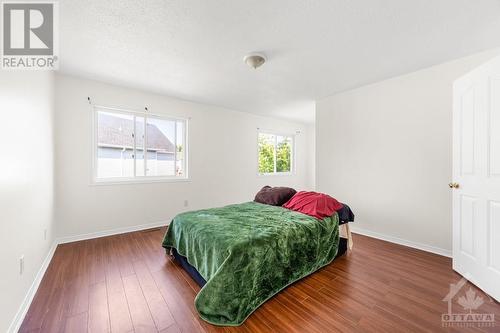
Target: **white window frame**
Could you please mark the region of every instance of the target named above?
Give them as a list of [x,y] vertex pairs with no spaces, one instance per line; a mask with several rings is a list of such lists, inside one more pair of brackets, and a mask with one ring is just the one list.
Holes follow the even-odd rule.
[[[93,105],[91,114],[92,116],[91,124],[92,128],[92,142],[91,144],[92,164],[91,185],[114,185],[144,183],[169,182],[176,182],[189,181],[188,166],[188,158],[189,154],[188,143],[188,126],[189,118],[176,117],[148,112],[97,105]],[[148,118],[152,118],[179,122],[180,121],[184,122],[183,148],[184,148],[184,176],[136,176],[136,140],[135,135],[136,131],[135,126],[136,126],[135,117],[144,117],[144,146],[147,147],[147,138],[146,131]],[[97,115],[99,111],[126,115],[134,117],[134,177],[119,177],[97,178],[98,158],[98,119]],[[144,170],[146,173],[147,163],[147,153],[145,150],[144,155]],[[174,160],[174,166],[176,165],[177,151],[177,147],[175,147]]]
[[[258,130],[257,133],[257,175],[262,176],[287,176],[295,174],[295,155],[296,157],[295,150],[295,134],[279,132],[275,131],[267,130]],[[259,146],[259,135],[262,134],[275,135],[274,148],[275,146],[274,153],[274,171],[267,173],[261,173],[259,169],[259,160],[260,156],[259,151],[260,147]],[[290,171],[286,172],[279,172],[276,170],[277,160],[277,149],[276,151],[277,143],[277,136],[287,137],[291,138],[291,144],[292,146],[290,152],[290,160],[291,158],[290,167]]]

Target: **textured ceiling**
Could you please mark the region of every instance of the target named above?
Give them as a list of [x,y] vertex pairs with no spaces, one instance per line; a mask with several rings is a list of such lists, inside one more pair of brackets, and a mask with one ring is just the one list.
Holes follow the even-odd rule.
[[[310,122],[314,120],[314,100],[342,91],[423,68],[500,45],[500,0],[262,0],[246,1],[224,0],[133,0],[60,0],[61,72],[147,90],[189,100],[226,107],[237,110]],[[243,56],[253,50],[267,54],[268,62],[258,70],[249,69],[242,61]]]

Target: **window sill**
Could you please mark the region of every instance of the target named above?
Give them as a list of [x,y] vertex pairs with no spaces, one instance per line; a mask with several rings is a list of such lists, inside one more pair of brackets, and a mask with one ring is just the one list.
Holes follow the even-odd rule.
[[93,180],[89,186],[99,186],[120,185],[141,184],[164,183],[188,182],[190,182],[190,178],[163,178],[155,178],[133,179],[120,179],[98,180]]
[[265,174],[258,173],[257,176],[260,177],[271,177],[276,176],[280,177],[289,176],[293,176],[296,174],[292,172],[284,172],[282,173],[263,173]]

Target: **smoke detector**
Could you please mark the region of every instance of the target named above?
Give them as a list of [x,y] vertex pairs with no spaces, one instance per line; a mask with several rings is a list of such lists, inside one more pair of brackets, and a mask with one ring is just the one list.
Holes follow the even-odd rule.
[[255,53],[251,53],[253,54],[246,55],[243,60],[246,64],[254,69],[256,69],[261,66],[266,62],[266,58],[263,54]]

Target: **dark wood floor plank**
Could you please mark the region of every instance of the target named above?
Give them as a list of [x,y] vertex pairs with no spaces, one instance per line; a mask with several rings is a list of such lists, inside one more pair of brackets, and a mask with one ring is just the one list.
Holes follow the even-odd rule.
[[77,242],[75,245],[75,249],[72,261],[68,271],[68,278],[64,281],[65,295],[65,309],[66,313],[65,316],[69,317],[77,315],[88,311],[89,303],[89,287],[90,287],[88,271],[88,264],[87,260],[88,256],[86,242]]
[[88,330],[88,312],[84,312],[77,315],[72,316],[67,318],[65,326],[65,332],[80,333],[86,333]]
[[160,331],[160,333],[181,333],[181,331],[177,325],[175,324],[174,324],[169,327],[165,329]]
[[[403,318],[398,317],[392,313],[378,307],[379,306],[374,306],[371,311],[363,316],[360,321],[358,325],[360,332],[422,332],[423,330],[421,327],[417,326],[412,323],[402,319]],[[441,331],[437,326],[435,331]]]
[[[441,328],[441,314],[447,312],[447,304],[441,300],[448,292],[450,283],[456,283],[461,277],[451,269],[451,259],[363,236],[354,235],[354,250],[315,273],[293,284],[261,306],[239,327],[222,327],[211,325],[200,319],[194,306],[194,300],[200,288],[181,267],[166,254],[161,244],[166,228],[161,228],[66,244],[59,245],[23,322],[20,332],[161,332],[165,333],[194,332],[218,333],[249,332],[478,332],[499,332],[500,305],[468,282],[462,292],[470,288],[485,301],[478,311],[495,314],[497,327]],[[454,311],[462,311],[461,306],[455,300]]]
[[163,330],[176,323],[173,318],[173,317],[154,280],[148,268],[144,262],[140,261],[136,261],[134,264],[134,269],[138,278],[142,291],[147,302],[152,316],[158,330]]
[[266,306],[263,306],[256,310],[254,314],[260,316],[267,327],[271,327],[271,331],[278,332],[288,332],[292,333],[311,332],[321,332],[320,327],[316,328],[310,323],[303,319],[297,320],[299,318],[298,314],[288,309],[284,312],[282,306],[276,299],[271,299]]
[[129,332],[133,330],[132,320],[130,314],[128,303],[119,267],[120,262],[117,258],[115,252],[111,252],[108,256],[105,273],[106,277],[106,285],[108,300],[110,320],[111,331],[115,333]]
[[338,331],[331,328],[331,324],[319,317],[318,314],[308,307],[304,306],[303,303],[297,303],[291,295],[287,293],[281,293],[276,296],[276,300],[286,309],[294,312],[297,317],[303,318],[303,320],[311,324],[311,327],[307,330],[314,331],[324,332],[327,331]]
[[89,305],[88,332],[110,332],[109,312],[108,308],[108,304],[107,291],[105,282],[94,283],[90,288],[89,299]]
[[138,280],[136,275],[130,275],[123,278],[123,281],[126,295],[129,306],[131,316],[134,329],[135,332],[156,332],[158,331],[155,325],[152,317],[147,303],[142,291]]
[[64,331],[65,324],[66,318],[63,314],[64,313],[63,309],[65,300],[63,288],[54,290],[52,297],[52,301],[47,309],[47,313],[43,320],[40,332],[53,332],[55,333]]
[[143,258],[143,262],[146,263],[149,269],[153,273],[162,269],[164,265],[165,261],[166,254],[165,250],[161,247],[161,243],[154,241],[153,233],[158,231],[160,229],[154,229],[151,231],[143,231],[138,233],[134,239],[136,249],[141,253]]
[[122,234],[112,238],[112,247],[113,251],[117,257],[118,263],[118,267],[120,271],[121,276],[124,277],[130,275],[135,274],[133,267],[133,260],[128,246],[126,246],[126,236]]
[[89,270],[89,281],[90,285],[97,283],[105,282],[105,265],[103,261],[104,260],[103,255],[103,244],[104,240],[100,238],[97,239],[93,239],[89,241],[90,245],[89,264],[90,265]]
[[[203,332],[207,331],[202,327],[208,325],[195,314],[194,303],[195,293],[187,284],[183,279],[178,271],[180,269],[169,259],[168,259],[162,270],[153,273],[154,279],[176,322],[182,332]],[[213,329],[217,329],[215,325]]]

